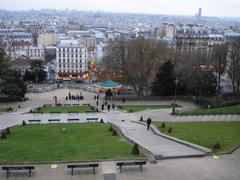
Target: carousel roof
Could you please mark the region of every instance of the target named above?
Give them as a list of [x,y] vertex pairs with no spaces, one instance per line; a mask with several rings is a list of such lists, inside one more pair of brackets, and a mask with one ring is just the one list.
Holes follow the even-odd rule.
[[122,85],[120,83],[108,80],[109,81],[105,81],[97,83],[94,85],[100,88],[109,89],[116,88],[120,88]]

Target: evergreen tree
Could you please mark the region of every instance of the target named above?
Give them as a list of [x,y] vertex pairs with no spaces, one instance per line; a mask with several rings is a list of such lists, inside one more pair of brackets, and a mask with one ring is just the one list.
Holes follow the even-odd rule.
[[161,66],[160,67],[158,73],[157,73],[154,81],[152,84],[152,93],[153,95],[166,96],[172,95],[174,94],[175,84],[175,79],[174,66],[171,61],[167,61]]

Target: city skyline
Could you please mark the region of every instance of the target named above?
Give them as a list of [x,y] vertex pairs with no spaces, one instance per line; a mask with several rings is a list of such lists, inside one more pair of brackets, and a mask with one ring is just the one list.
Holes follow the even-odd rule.
[[183,4],[181,0],[172,0],[171,2],[160,0],[121,0],[117,0],[113,1],[109,0],[103,0],[99,1],[95,0],[82,1],[72,0],[56,0],[52,1],[44,0],[40,1],[22,0],[20,5],[17,0],[7,0],[9,1],[0,0],[1,4],[0,9],[13,10],[25,10],[34,9],[38,10],[45,9],[57,9],[62,10],[69,9],[73,9],[85,11],[96,11],[113,12],[151,14],[181,15],[188,15],[192,16],[197,13],[199,8],[202,8],[202,16],[236,17],[240,17],[240,10],[239,12],[240,4],[240,0],[213,0],[209,1],[205,0],[200,1],[194,0],[186,0]]

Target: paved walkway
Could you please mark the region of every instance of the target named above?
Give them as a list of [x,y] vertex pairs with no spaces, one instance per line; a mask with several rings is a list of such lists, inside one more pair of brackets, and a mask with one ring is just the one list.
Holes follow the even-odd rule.
[[[210,156],[205,157],[201,158],[193,158],[171,159],[158,161],[158,164],[153,164],[147,163],[147,165],[143,167],[143,172],[140,172],[138,167],[123,167],[123,173],[119,172],[115,165],[116,162],[111,162],[112,166],[110,167],[116,171],[115,175],[117,180],[184,180],[239,180],[240,174],[239,168],[240,166],[240,148],[237,151],[230,155],[224,155],[220,156],[219,160],[215,160]],[[103,173],[103,164],[106,162],[101,162],[99,167],[96,172],[96,174],[92,174],[92,170],[88,169],[76,170],[72,177],[70,170],[66,168],[67,164],[58,164],[58,169],[50,169],[51,164],[34,165],[35,169],[32,177],[27,177],[27,173],[11,173],[9,178],[6,178],[6,173],[0,169],[0,180],[27,180],[25,179],[33,180],[114,180],[112,179],[106,179]]]
[[[162,136],[157,135],[151,130],[147,130],[147,127],[143,125],[125,120],[126,121],[112,121],[110,122],[119,128],[120,128],[124,136],[138,144],[153,155],[155,159],[168,158],[178,157],[197,156],[203,156],[207,153],[200,149],[196,149],[188,146],[166,138]],[[207,149],[208,153],[212,151]],[[205,150],[207,150],[205,148],[201,148]]]

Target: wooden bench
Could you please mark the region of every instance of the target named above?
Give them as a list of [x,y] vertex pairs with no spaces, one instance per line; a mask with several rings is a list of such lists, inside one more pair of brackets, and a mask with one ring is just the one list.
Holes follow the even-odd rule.
[[78,121],[81,119],[77,118],[74,118],[70,119],[66,119],[69,121],[67,122]]
[[64,104],[65,107],[67,107],[71,106],[71,104]]
[[34,166],[4,166],[3,165],[2,170],[6,170],[7,173],[6,176],[9,177],[10,171],[11,170],[16,170],[14,171],[23,170],[28,170],[29,172],[29,178],[31,175],[33,169],[34,171]]
[[58,113],[58,114],[62,112],[55,111],[54,113],[54,111],[49,113],[53,114]]
[[120,173],[122,173],[122,167],[125,166],[139,166],[140,168],[141,173],[142,171],[142,166],[146,164],[146,161],[126,161],[122,162],[117,162],[117,167],[118,165],[120,169]]
[[87,118],[86,120],[89,122],[90,121],[98,121],[98,118]]
[[30,124],[35,123],[36,123],[40,124],[41,120],[28,120]]
[[60,119],[48,119],[48,121],[49,123],[54,122],[60,122]]
[[75,113],[75,114],[80,112],[76,111],[68,111],[68,113]]
[[77,164],[69,165],[66,167],[71,169],[71,175],[73,175],[73,172],[74,168],[93,168],[93,174],[95,174],[95,168],[99,166],[99,164],[97,163],[86,163],[82,164]]

